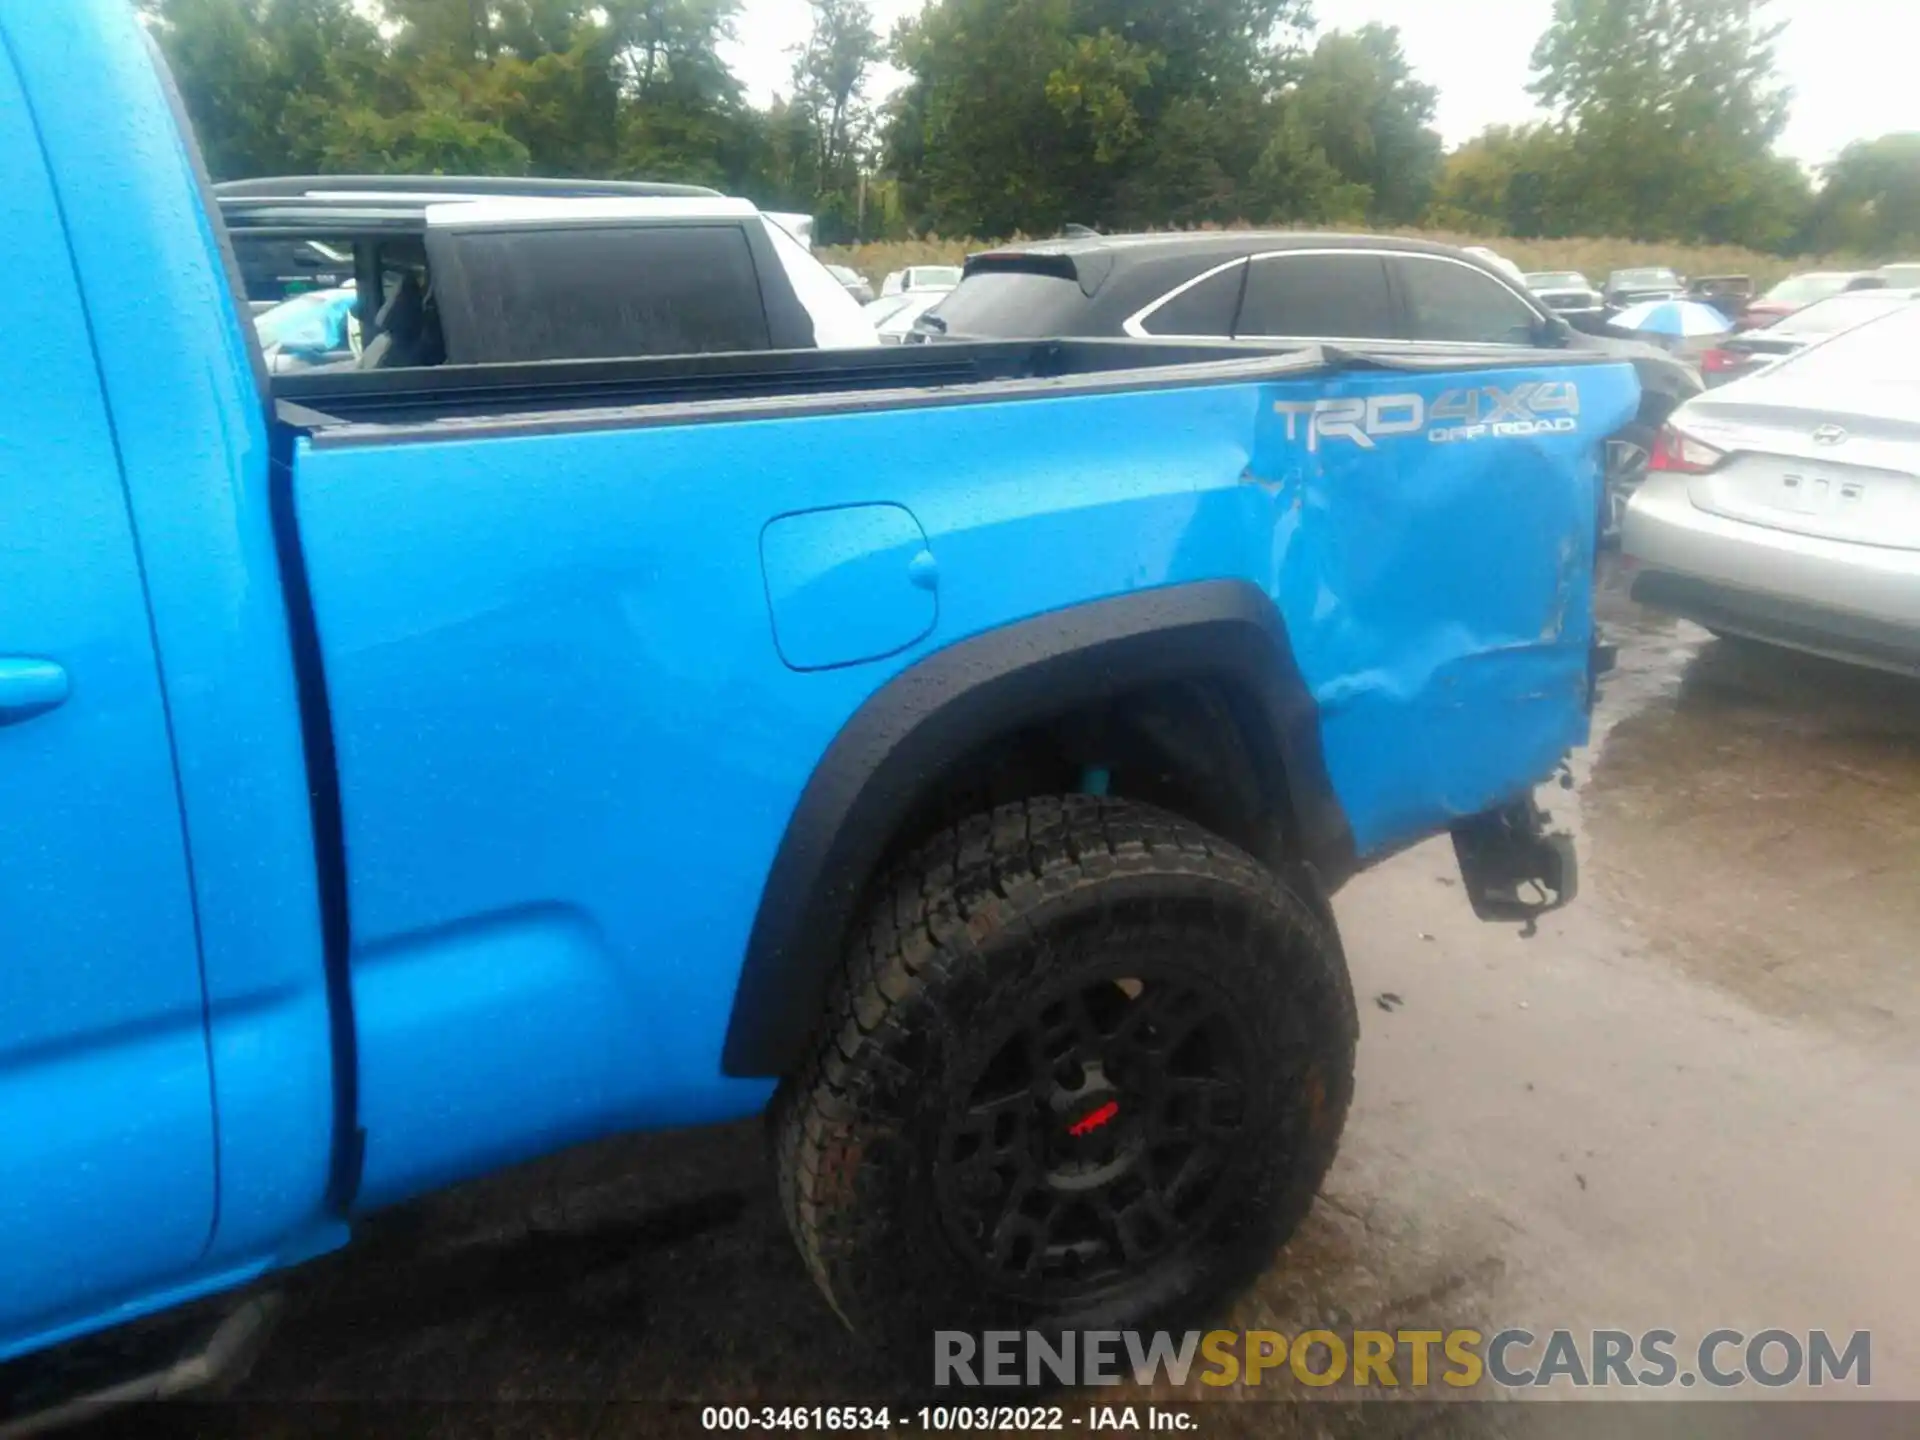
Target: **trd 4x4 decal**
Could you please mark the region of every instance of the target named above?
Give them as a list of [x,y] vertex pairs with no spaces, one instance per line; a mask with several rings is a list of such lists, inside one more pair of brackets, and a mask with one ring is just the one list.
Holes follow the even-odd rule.
[[1304,418],[1307,450],[1318,451],[1322,440],[1346,440],[1368,450],[1374,448],[1378,438],[1423,433],[1430,443],[1453,443],[1551,433],[1570,433],[1578,429],[1579,393],[1573,381],[1523,382],[1507,390],[1495,385],[1447,390],[1433,400],[1412,392],[1349,398],[1274,402],[1275,413],[1285,417],[1288,441],[1299,441]]

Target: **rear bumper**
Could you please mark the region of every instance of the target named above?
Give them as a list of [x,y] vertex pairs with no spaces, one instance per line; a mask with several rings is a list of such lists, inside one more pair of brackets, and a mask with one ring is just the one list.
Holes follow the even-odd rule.
[[1888,669],[1920,674],[1920,553],[1809,537],[1713,515],[1692,505],[1685,476],[1658,474],[1648,477],[1629,506],[1623,527],[1623,550],[1641,567],[1630,592],[1635,600],[1716,629]]

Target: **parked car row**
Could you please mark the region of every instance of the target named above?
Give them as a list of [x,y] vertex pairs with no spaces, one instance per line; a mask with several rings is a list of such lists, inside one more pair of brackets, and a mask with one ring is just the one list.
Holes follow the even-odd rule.
[[[1089,235],[1004,247],[970,257],[955,292],[917,321],[911,340],[1101,336],[1190,340],[1283,340],[1361,350],[1480,346],[1508,350],[1598,351],[1632,361],[1641,382],[1639,414],[1609,442],[1601,524],[1609,535],[1644,468],[1656,429],[1676,405],[1701,391],[1695,367],[1653,345],[1577,331],[1516,278],[1453,247],[1408,238],[1248,231],[1108,235]],[[1476,410],[1467,423],[1488,419]]]
[[1879,288],[1885,283],[1869,274],[1858,272],[1807,272],[1788,277],[1751,302],[1736,319],[1740,329],[1752,329],[1767,326],[1813,304],[1852,290]]
[[1568,270],[1525,273],[1522,278],[1530,291],[1544,304],[1557,313],[1571,320],[1600,317],[1605,311],[1605,298],[1582,272]]
[[1865,271],[1818,271],[1792,275],[1758,296],[1751,276],[1739,274],[1702,276],[1689,279],[1666,267],[1644,267],[1612,271],[1598,288],[1582,273],[1573,269],[1526,272],[1522,281],[1545,305],[1572,321],[1602,322],[1633,306],[1658,301],[1685,299],[1715,307],[1740,329],[1761,328],[1831,296],[1860,290],[1920,288],[1920,263],[1900,262]]
[[1721,386],[1848,329],[1907,304],[1920,295],[1920,289],[1891,289],[1844,292],[1814,303],[1768,326],[1738,332],[1701,356],[1702,377],[1709,388]]
[[1633,598],[1713,629],[1882,668],[1920,674],[1920,305],[1912,294],[1837,295],[1794,318],[1845,328],[1809,336],[1795,351],[1680,407],[1657,437],[1647,477],[1625,512],[1623,547],[1634,568]]

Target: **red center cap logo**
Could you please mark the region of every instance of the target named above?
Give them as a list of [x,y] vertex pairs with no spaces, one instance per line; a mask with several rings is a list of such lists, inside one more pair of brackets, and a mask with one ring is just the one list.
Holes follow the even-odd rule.
[[1080,1119],[1069,1127],[1069,1134],[1077,1138],[1086,1136],[1110,1123],[1119,1114],[1120,1108],[1118,1100],[1109,1100]]

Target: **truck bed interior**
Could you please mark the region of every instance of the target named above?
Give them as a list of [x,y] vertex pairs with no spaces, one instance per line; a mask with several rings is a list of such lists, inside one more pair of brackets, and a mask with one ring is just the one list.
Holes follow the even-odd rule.
[[[1540,363],[1537,355],[1507,347],[1438,347],[1415,354],[1353,351],[1327,346],[1106,339],[1061,339],[936,343],[857,350],[762,351],[666,357],[374,370],[315,370],[271,377],[278,419],[325,444],[393,437],[397,429],[428,439],[450,425],[510,422],[517,428],[592,428],[598,415],[607,425],[679,424],[906,404],[937,404],[1067,390],[1136,389],[1286,378],[1332,370],[1506,368]],[[1608,356],[1554,353],[1555,365],[1602,363]]]
[[[822,403],[829,396],[834,409],[902,401],[904,391],[919,394],[1004,382],[1052,382],[1129,373],[1129,389],[1147,382],[1137,372],[1213,362],[1239,376],[1324,365],[1318,353],[1298,347],[1092,339],[942,343],[856,350],[765,351],[669,357],[377,370],[319,370],[274,376],[270,385],[282,420],[317,434],[342,427],[379,427],[528,415],[580,417],[579,412],[645,408],[681,424],[700,417],[695,407],[720,405],[726,418],[741,418],[742,403],[762,401],[782,413],[792,413],[796,402]],[[1193,383],[1192,370],[1174,370],[1167,383]]]

